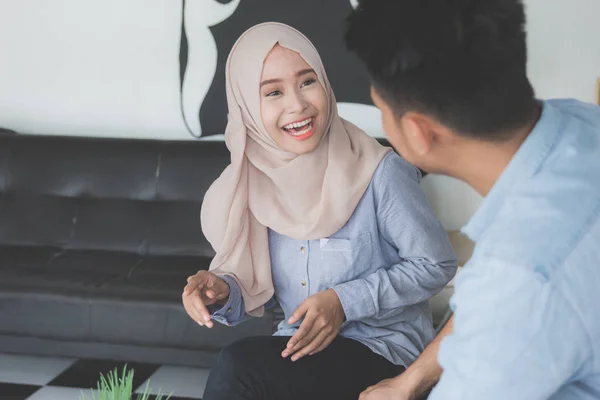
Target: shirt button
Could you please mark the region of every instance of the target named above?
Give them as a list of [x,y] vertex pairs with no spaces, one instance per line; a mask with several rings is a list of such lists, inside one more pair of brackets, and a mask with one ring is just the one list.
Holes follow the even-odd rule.
[[304,279],[303,281],[302,279],[301,284],[303,287],[306,287],[307,283]]
[[302,254],[305,254],[306,250],[306,249],[303,245],[300,250]]

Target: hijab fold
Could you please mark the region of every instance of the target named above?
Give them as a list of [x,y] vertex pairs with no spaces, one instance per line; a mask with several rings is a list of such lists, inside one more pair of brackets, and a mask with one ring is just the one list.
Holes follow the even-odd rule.
[[[325,238],[339,231],[350,218],[367,188],[378,165],[390,149],[382,146],[374,139],[349,122],[339,117],[335,98],[317,50],[304,35],[287,25],[272,22],[257,25],[246,31],[233,46],[226,63],[226,91],[229,114],[225,135],[226,144],[231,154],[231,162],[206,193],[201,210],[201,223],[204,234],[216,253],[208,270],[218,275],[228,275],[234,278],[240,287],[247,313],[254,316],[262,316],[265,303],[274,295],[269,250],[268,229],[297,240],[308,240]],[[315,71],[328,97],[328,113],[326,130],[318,147],[311,153],[296,155],[279,148],[262,123],[260,105],[260,82],[264,60],[276,44],[299,53]]]

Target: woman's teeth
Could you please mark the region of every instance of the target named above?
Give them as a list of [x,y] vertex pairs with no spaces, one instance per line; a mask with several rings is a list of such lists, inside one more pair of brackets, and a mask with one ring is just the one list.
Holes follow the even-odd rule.
[[290,124],[284,126],[283,129],[290,134],[294,136],[300,136],[309,132],[312,128],[313,117],[299,122],[294,123]]

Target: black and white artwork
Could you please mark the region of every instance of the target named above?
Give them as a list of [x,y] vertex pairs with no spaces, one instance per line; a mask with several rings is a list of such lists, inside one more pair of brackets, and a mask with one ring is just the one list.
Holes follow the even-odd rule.
[[144,138],[169,140],[221,139],[226,123],[226,110],[224,69],[227,56],[236,39],[249,27],[265,21],[279,21],[295,27],[308,36],[320,52],[336,95],[340,115],[361,127],[373,136],[382,136],[379,111],[370,103],[368,78],[362,64],[344,48],[342,24],[357,0],[306,0],[301,2],[288,0],[96,0],[83,2],[79,0],[24,0],[0,2],[0,127],[27,134]]

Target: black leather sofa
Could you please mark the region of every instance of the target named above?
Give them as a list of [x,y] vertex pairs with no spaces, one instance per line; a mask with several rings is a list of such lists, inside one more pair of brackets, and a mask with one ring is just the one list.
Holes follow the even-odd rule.
[[201,328],[186,315],[181,303],[181,293],[187,277],[201,269],[207,269],[214,253],[201,232],[200,209],[204,193],[229,162],[229,154],[223,142],[213,141],[167,142],[162,141],[22,135],[0,130],[0,352],[6,352],[117,359],[209,367],[221,347],[243,336],[272,334],[275,315],[270,313],[236,327],[217,326],[212,329]]

